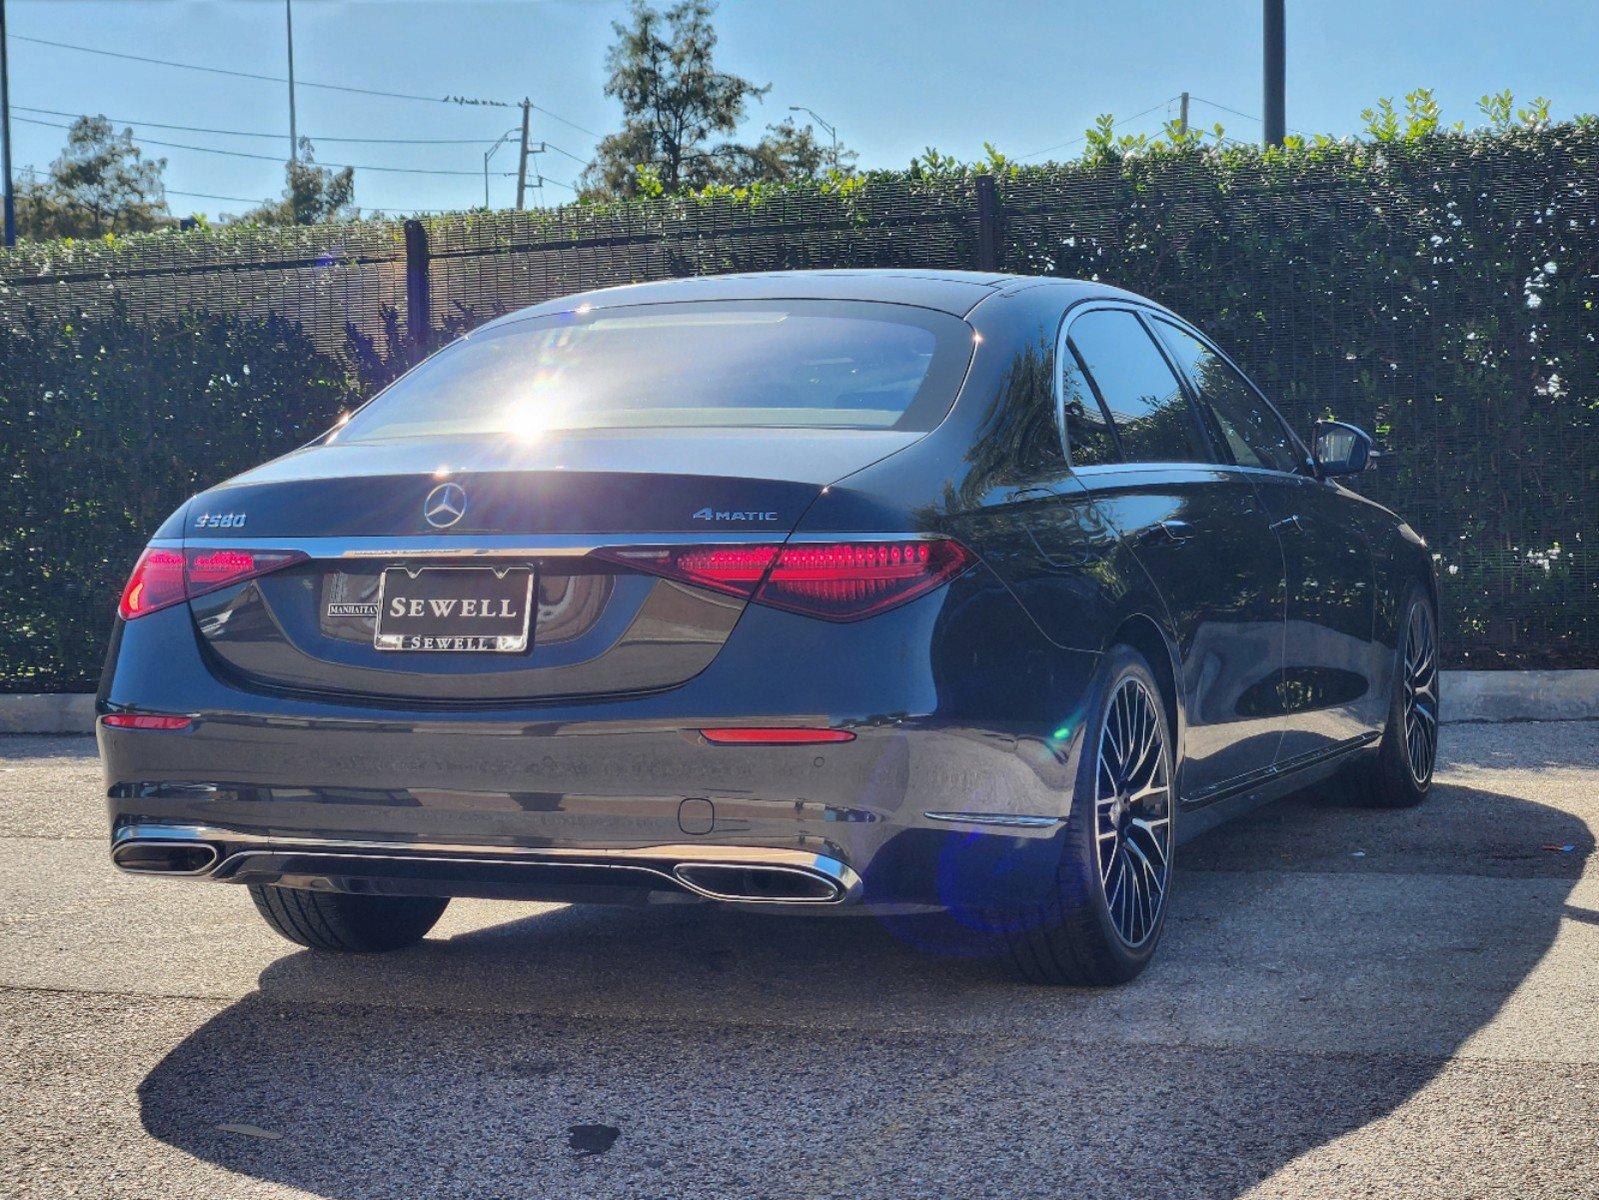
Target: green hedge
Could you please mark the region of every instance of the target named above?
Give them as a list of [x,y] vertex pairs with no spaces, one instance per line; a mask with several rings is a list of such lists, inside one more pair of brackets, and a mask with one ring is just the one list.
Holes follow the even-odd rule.
[[74,690],[92,686],[99,674],[120,585],[151,532],[188,494],[306,441],[359,399],[356,372],[346,360],[320,353],[297,327],[275,316],[256,321],[209,313],[150,323],[116,310],[105,316],[64,324],[28,324],[0,339],[0,440],[6,467],[0,498],[0,583],[7,618],[0,626],[0,689],[18,691]]
[[[998,261],[1003,270],[1104,279],[1154,296],[1198,322],[1237,355],[1302,430],[1320,414],[1352,419],[1377,433],[1386,456],[1358,485],[1402,513],[1433,542],[1444,586],[1445,646],[1455,666],[1599,666],[1599,437],[1599,124],[1584,122],[1550,128],[1287,148],[1099,150],[1080,163],[996,168]],[[6,465],[0,571],[0,690],[78,689],[96,679],[116,590],[148,533],[187,493],[301,442],[413,359],[394,309],[406,299],[403,231],[395,223],[139,238],[92,246],[47,245],[0,257],[0,445]],[[429,218],[433,343],[488,315],[582,288],[681,274],[842,265],[971,267],[978,245],[973,172],[943,163],[849,181],[553,210]]]

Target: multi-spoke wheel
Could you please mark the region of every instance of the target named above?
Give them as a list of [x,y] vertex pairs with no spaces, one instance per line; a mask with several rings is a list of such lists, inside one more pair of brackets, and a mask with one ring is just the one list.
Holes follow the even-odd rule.
[[1387,724],[1378,747],[1347,764],[1342,773],[1349,800],[1371,807],[1405,807],[1419,803],[1429,791],[1436,763],[1440,709],[1436,613],[1426,593],[1417,585],[1409,595],[1396,630],[1395,658]]
[[1161,933],[1171,891],[1174,850],[1175,765],[1167,703],[1148,661],[1132,647],[1118,646],[1105,652],[1076,747],[1078,765],[1053,893],[1038,907],[996,915],[1010,955],[1023,975],[1037,982],[1101,985],[1127,981],[1139,973],[1152,957]]
[[1172,794],[1165,743],[1165,722],[1159,701],[1138,677],[1130,674],[1121,681],[1111,700],[1098,741],[1095,799],[1097,863],[1105,900],[1118,935],[1130,946],[1141,946],[1157,927],[1169,882]]
[[1412,605],[1406,630],[1403,664],[1403,717],[1407,764],[1412,781],[1424,787],[1431,778],[1436,757],[1438,716],[1436,643],[1431,608],[1424,603]]

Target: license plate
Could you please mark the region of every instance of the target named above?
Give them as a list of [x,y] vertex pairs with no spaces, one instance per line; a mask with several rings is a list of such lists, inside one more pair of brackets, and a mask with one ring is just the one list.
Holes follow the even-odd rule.
[[388,568],[380,578],[374,645],[379,651],[523,653],[528,648],[535,574],[530,568],[427,568]]

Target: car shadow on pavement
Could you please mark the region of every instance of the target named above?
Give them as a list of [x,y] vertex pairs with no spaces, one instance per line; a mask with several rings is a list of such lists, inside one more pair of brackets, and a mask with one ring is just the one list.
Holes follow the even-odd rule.
[[1158,963],[1133,985],[1101,992],[1028,988],[971,955],[957,925],[935,919],[785,917],[706,907],[555,909],[442,937],[397,955],[348,959],[292,952],[262,972],[259,991],[214,1017],[171,1051],[138,1088],[143,1124],[155,1138],[235,1173],[342,1200],[437,1196],[1089,1194],[1239,1196],[1306,1152],[1389,1115],[1435,1078],[1453,1053],[1484,1030],[1549,949],[1593,839],[1577,817],[1533,802],[1466,787],[1444,786],[1420,810],[1364,813],[1301,794],[1183,847],[1177,906]]

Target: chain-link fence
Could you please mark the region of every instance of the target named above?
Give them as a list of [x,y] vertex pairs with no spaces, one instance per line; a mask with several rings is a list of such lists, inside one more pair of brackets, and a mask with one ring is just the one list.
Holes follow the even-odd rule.
[[[0,331],[93,320],[115,312],[146,323],[216,312],[296,322],[333,367],[373,355],[399,366],[444,334],[543,299],[591,287],[694,274],[847,266],[980,268],[1103,279],[1155,297],[1194,320],[1233,352],[1302,431],[1315,416],[1334,415],[1373,429],[1386,455],[1358,485],[1408,517],[1440,554],[1448,642],[1457,665],[1599,666],[1599,569],[1593,547],[1599,504],[1599,344],[1599,128],[1588,124],[1497,136],[1436,136],[1412,143],[1342,144],[1281,154],[1171,152],[978,176],[962,173],[873,175],[841,187],[818,186],[519,213],[463,214],[413,222],[206,233],[61,248],[55,244],[0,256]],[[78,684],[92,672],[65,663],[30,686]],[[38,536],[11,523],[2,533],[13,556]],[[128,564],[106,562],[102,602]],[[104,604],[77,617],[98,638]],[[13,678],[15,663],[0,660],[0,677]],[[31,402],[6,390],[6,405]]]

